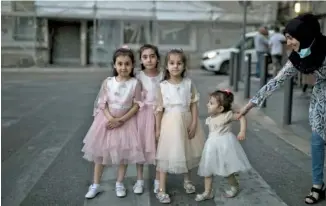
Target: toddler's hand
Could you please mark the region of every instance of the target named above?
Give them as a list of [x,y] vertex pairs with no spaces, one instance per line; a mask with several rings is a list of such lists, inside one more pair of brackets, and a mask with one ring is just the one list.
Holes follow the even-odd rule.
[[192,123],[188,128],[188,133],[189,139],[191,139],[195,137],[196,129],[197,125],[194,123]]
[[239,139],[240,141],[245,139],[245,132],[239,132],[238,136],[237,137],[238,141]]

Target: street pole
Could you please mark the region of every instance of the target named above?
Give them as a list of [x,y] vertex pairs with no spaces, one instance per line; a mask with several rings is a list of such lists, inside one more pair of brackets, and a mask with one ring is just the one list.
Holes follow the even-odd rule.
[[97,10],[97,0],[94,1],[93,10],[93,45],[92,49],[93,53],[93,62],[94,66],[97,66],[97,57],[96,46],[98,42],[97,41],[97,19],[96,21],[97,15],[96,16]]
[[249,3],[250,2],[246,1],[247,0],[243,1],[243,35],[242,33],[243,42],[241,46],[240,58],[241,66],[241,71],[237,74],[241,76],[239,79],[240,81],[242,76],[241,73],[242,75],[244,70],[245,72],[245,46],[246,34],[247,18],[247,7]]

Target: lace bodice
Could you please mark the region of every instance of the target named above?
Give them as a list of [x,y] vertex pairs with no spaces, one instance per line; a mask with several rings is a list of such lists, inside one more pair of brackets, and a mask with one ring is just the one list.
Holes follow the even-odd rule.
[[103,82],[99,93],[96,99],[94,107],[94,111],[93,115],[96,115],[99,109],[104,109],[106,105],[110,108],[111,107],[117,109],[121,109],[125,110],[131,108],[134,102],[140,102],[141,98],[141,86],[139,82],[136,78],[132,78],[127,81],[123,82],[118,82],[115,77],[107,77]]
[[233,117],[233,113],[232,111],[228,111],[228,112],[217,115],[219,116],[213,117],[208,117],[206,120],[206,125],[208,125],[210,134],[223,134],[229,132],[231,132],[231,122]]
[[158,90],[157,106],[157,110],[160,111],[164,108],[168,110],[174,108],[183,108],[183,110],[189,110],[190,106],[191,103],[198,102],[199,99],[199,95],[194,85],[191,80],[191,79],[188,78],[184,78],[181,83],[177,84],[172,84],[167,81],[166,80],[160,83],[159,92]]
[[143,71],[140,71],[137,75],[137,79],[141,82],[142,86],[142,99],[143,103],[148,104],[154,104],[156,101],[157,94],[157,90],[159,87],[160,81],[162,80],[163,76],[162,72],[160,72],[157,76],[153,77],[150,77],[146,75]]

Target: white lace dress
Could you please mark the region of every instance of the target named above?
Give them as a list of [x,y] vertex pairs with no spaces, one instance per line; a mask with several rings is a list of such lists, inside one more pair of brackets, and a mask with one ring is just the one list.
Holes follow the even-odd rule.
[[230,112],[223,113],[213,118],[209,117],[205,120],[209,128],[209,135],[205,145],[199,165],[198,174],[200,176],[208,177],[214,175],[226,177],[236,172],[244,172],[251,169],[251,165],[244,151],[236,137],[231,131],[231,123],[233,115],[233,111],[228,111]]

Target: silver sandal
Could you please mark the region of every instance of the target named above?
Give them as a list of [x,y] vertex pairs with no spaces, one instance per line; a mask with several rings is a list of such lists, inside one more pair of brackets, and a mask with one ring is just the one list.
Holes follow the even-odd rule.
[[195,201],[199,202],[202,201],[209,200],[214,198],[214,194],[212,189],[209,193],[205,192],[201,194],[197,194],[195,198]]
[[187,194],[191,194],[195,193],[196,190],[195,187],[191,181],[184,181],[184,188]]

